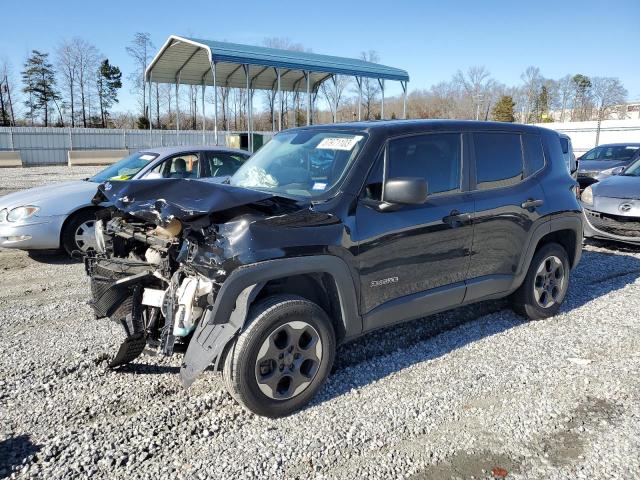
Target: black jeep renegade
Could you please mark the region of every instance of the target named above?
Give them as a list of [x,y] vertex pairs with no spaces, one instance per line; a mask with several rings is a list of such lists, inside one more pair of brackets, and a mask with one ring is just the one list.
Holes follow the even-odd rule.
[[308,403],[329,376],[337,345],[373,330],[481,300],[508,296],[516,312],[533,320],[555,315],[568,290],[570,272],[581,256],[582,222],[573,180],[566,169],[557,132],[524,125],[453,121],[383,121],[298,128],[280,133],[224,183],[180,179],[108,182],[100,186],[94,202],[112,205],[100,213],[96,229],[98,250],[85,258],[97,317],[108,317],[122,324],[127,335],[110,364],[113,368],[135,359],[146,347],[171,355],[177,342],[187,346],[181,370],[182,382],[188,386],[208,367],[221,368],[230,393],[243,405],[259,415],[276,417],[288,414]]

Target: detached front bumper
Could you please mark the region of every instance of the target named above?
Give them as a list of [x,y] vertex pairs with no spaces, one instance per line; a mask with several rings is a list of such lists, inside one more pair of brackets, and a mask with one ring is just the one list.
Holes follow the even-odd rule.
[[67,217],[66,215],[58,215],[60,216],[38,217],[30,218],[26,223],[16,223],[6,222],[0,223],[0,248],[12,248],[26,250],[31,250],[56,249],[60,247],[60,238],[62,226]]

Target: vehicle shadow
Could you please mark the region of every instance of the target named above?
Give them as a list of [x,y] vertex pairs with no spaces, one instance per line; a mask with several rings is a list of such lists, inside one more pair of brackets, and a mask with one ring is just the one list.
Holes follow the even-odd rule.
[[29,251],[28,255],[30,259],[38,263],[43,263],[53,265],[63,265],[76,264],[81,262],[81,259],[73,258],[69,257],[66,253],[59,251]]
[[117,368],[116,371],[120,374],[150,375],[171,374],[176,374],[180,372],[180,368],[175,366],[140,363],[129,363]]
[[585,245],[587,245],[599,248],[605,248],[612,251],[628,253],[640,253],[640,245],[636,245],[610,240],[609,241],[605,240],[595,239],[590,238],[585,240]]
[[[318,404],[348,392],[352,389],[372,383],[409,366],[443,356],[463,346],[523,324],[528,321],[508,311],[501,315],[485,318],[490,315],[509,308],[506,300],[482,302],[373,332],[340,347],[337,352],[333,370],[328,383],[310,405]],[[583,306],[594,299],[623,288],[640,277],[640,259],[626,254],[603,251],[584,250],[581,263],[572,272],[570,289],[559,313],[566,313]],[[424,348],[411,348],[419,344]]]
[[0,478],[8,478],[12,473],[12,469],[21,465],[26,458],[30,457],[39,451],[42,448],[32,442],[29,435],[21,435],[9,438],[0,442]]

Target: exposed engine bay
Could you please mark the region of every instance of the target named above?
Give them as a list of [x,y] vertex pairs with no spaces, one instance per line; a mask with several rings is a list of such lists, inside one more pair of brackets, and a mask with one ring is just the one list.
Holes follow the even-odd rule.
[[113,205],[98,212],[96,224],[97,251],[86,254],[85,267],[91,283],[92,306],[98,318],[108,318],[122,325],[126,337],[108,366],[113,368],[129,363],[147,349],[169,356],[173,354],[175,345],[188,343],[197,325],[214,304],[217,294],[230,271],[239,265],[238,254],[242,237],[246,235],[254,219],[261,219],[299,207],[293,200],[276,198],[266,193],[193,180],[162,180],[108,182],[100,186],[93,203],[100,204],[107,202]]

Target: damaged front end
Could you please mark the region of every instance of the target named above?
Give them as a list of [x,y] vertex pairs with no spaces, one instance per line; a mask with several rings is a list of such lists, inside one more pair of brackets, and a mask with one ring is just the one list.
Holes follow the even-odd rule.
[[[290,199],[274,203],[272,196],[265,193],[199,181],[174,179],[109,182],[100,186],[93,203],[109,202],[112,206],[99,212],[96,224],[97,251],[85,255],[85,269],[90,278],[92,298],[91,304],[98,318],[108,318],[122,325],[126,337],[108,366],[113,368],[131,362],[146,349],[169,356],[177,343],[188,344],[196,329],[205,330],[205,323],[220,324],[216,333],[221,339],[208,359],[220,355],[223,341],[231,338],[239,328],[230,328],[230,318],[210,322],[211,314],[218,293],[230,270],[237,266],[237,253],[231,245],[239,229],[246,229],[251,219],[281,212],[292,207]],[[189,384],[195,375],[206,368],[207,364],[202,366],[190,366]]]

